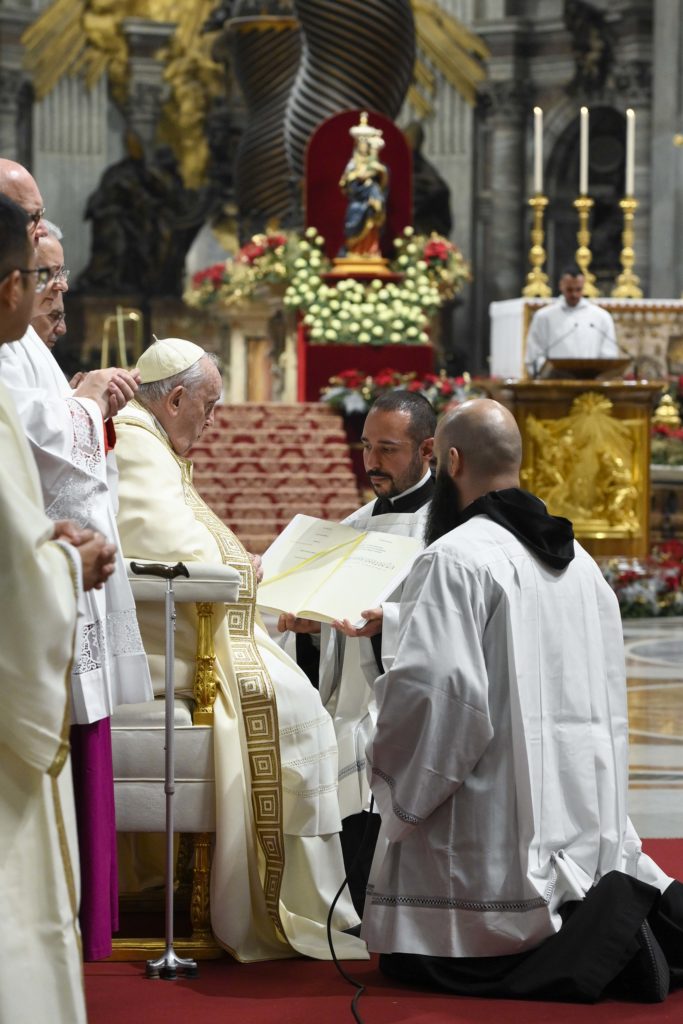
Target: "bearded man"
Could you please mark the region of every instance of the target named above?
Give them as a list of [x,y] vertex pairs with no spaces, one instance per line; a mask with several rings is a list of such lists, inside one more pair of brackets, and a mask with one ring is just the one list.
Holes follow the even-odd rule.
[[683,978],[683,886],[667,877],[645,853],[627,815],[628,732],[622,628],[617,600],[594,561],[574,540],[570,521],[549,515],[541,501],[518,487],[522,440],[512,414],[496,402],[475,399],[443,418],[434,439],[439,467],[427,532],[428,548],[417,557],[403,593],[399,625],[400,643],[391,669],[377,681],[378,723],[367,750],[370,780],[383,820],[361,930],[384,972],[409,984],[434,986],[456,994],[592,1002],[606,994],[658,1002]]
[[[300,655],[306,639],[320,634],[319,688],[322,702],[333,718],[339,751],[339,801],[343,821],[342,842],[349,887],[356,910],[361,915],[379,826],[379,815],[369,816],[370,792],[366,776],[365,748],[376,721],[375,680],[391,665],[398,642],[397,632],[401,587],[380,606],[362,613],[367,625],[356,629],[347,621],[336,623],[332,628],[292,615],[281,615],[277,627],[297,633],[297,649]],[[423,539],[434,482],[430,466],[437,418],[429,402],[421,395],[398,389],[378,397],[367,414],[361,439],[365,469],[376,497],[342,522],[363,531],[379,531]]]
[[[223,382],[214,361],[197,345],[181,339],[167,339],[150,345],[138,361],[141,383],[136,400],[117,419],[120,484],[119,528],[126,557],[156,561],[197,561],[230,564],[239,570],[242,580],[238,604],[214,608],[214,638],[219,686],[214,711],[214,749],[216,776],[216,841],[211,881],[211,925],[216,938],[239,959],[244,961],[305,955],[329,959],[325,925],[329,906],[344,877],[337,792],[337,750],[332,722],[306,677],[261,627],[255,613],[256,575],[253,561],[237,539],[204,502],[192,485],[192,465],[186,456],[212,420]],[[193,605],[177,606],[174,684],[178,693],[191,697],[196,647],[196,612]],[[138,615],[157,693],[164,693],[164,610],[142,604]],[[341,900],[332,923],[336,952],[343,957],[366,958],[365,945],[345,931],[359,922],[348,898]],[[267,798],[258,796],[266,783]]]

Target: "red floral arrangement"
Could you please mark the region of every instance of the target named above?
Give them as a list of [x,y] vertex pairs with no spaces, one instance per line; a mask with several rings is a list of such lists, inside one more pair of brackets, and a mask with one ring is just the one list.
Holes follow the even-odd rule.
[[403,390],[424,395],[437,413],[471,398],[486,395],[485,389],[477,385],[467,373],[457,377],[449,377],[443,372],[439,374],[427,374],[420,378],[414,373],[404,373],[386,366],[373,375],[367,375],[358,369],[347,369],[330,378],[329,386],[322,391],[321,400],[346,413],[367,411],[379,394],[393,390]]

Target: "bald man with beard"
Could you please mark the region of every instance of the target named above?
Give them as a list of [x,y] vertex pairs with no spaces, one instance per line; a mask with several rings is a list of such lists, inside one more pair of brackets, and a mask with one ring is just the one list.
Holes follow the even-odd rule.
[[427,549],[417,558],[401,598],[398,649],[392,666],[377,682],[378,725],[367,749],[369,776],[382,821],[361,931],[385,973],[403,982],[464,995],[591,1002],[605,995],[657,1002],[683,980],[683,889],[645,855],[627,814],[628,728],[622,629],[617,601],[595,563],[574,539],[570,521],[549,515],[542,501],[518,487],[523,445],[513,416],[495,401],[477,400],[463,404],[440,422],[435,439],[438,473],[427,526]]

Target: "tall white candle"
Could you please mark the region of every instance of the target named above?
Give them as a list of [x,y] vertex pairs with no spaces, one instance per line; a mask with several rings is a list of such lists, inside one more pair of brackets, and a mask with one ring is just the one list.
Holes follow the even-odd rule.
[[589,127],[589,112],[587,107],[581,107],[580,114],[580,158],[579,181],[579,193],[583,196],[587,195],[588,191],[588,149]]
[[534,168],[533,187],[535,195],[541,195],[543,191],[543,112],[541,108],[535,106],[534,111]]
[[626,197],[633,197],[634,193],[635,144],[635,112],[629,108],[626,112],[626,154],[625,177],[625,193]]

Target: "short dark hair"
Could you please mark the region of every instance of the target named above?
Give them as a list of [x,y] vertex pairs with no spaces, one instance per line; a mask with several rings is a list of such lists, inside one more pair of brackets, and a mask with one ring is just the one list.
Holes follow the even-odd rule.
[[437,421],[435,412],[430,402],[422,395],[416,392],[399,389],[386,392],[378,396],[371,407],[369,413],[374,411],[385,412],[398,412],[407,413],[410,418],[408,433],[411,438],[418,445],[435,434]]
[[2,193],[0,193],[0,280],[15,269],[24,267],[30,255],[31,244],[27,232],[29,217],[21,207]]
[[580,276],[584,276],[584,271],[579,268],[577,264],[567,265],[567,266],[563,268],[560,274],[560,280],[565,276],[576,277]]

